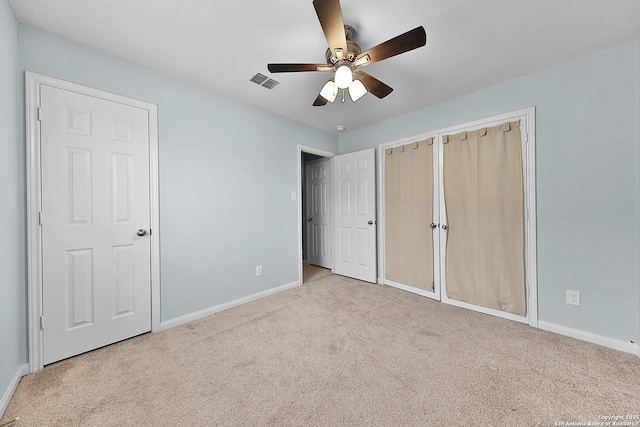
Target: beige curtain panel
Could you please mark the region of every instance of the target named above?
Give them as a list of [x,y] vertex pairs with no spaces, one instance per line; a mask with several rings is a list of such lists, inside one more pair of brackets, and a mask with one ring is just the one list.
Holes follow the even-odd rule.
[[520,122],[516,121],[493,127],[443,137],[443,155],[444,193],[448,228],[446,248],[446,291],[449,298],[520,315],[526,315],[524,268],[523,170],[521,153]]
[[434,291],[432,230],[429,225],[432,221],[433,177],[433,137],[429,139],[385,150],[384,179],[385,241],[385,278],[406,285],[430,291]]

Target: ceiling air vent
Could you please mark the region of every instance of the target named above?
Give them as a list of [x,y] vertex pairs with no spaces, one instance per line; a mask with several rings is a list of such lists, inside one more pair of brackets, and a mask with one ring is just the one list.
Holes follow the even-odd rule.
[[259,73],[257,73],[249,80],[259,85],[262,85],[264,82],[268,80],[268,77],[263,75]]
[[280,82],[263,75],[264,74],[256,73],[250,80],[250,81],[255,83],[270,90],[271,90],[275,89],[279,84],[280,86]]
[[273,79],[268,79],[267,81],[262,84],[262,86],[268,88],[266,89],[272,90],[280,84],[281,83]]

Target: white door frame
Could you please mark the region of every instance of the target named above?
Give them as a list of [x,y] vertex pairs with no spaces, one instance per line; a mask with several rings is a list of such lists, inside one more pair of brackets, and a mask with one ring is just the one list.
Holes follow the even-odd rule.
[[151,332],[160,332],[160,276],[159,235],[158,156],[157,106],[152,104],[132,99],[27,71],[25,75],[26,155],[27,190],[27,226],[28,306],[29,356],[29,371],[34,372],[43,368],[44,345],[41,327],[42,305],[42,238],[40,224],[40,215],[42,195],[41,176],[41,155],[40,148],[41,138],[39,121],[40,87],[45,85],[142,109],[148,111],[149,117],[150,202],[150,212],[151,274]]
[[[302,154],[303,152],[331,158],[338,154],[336,153],[298,144],[297,147],[297,189],[298,211],[298,256],[299,278],[298,282],[301,286],[303,282],[303,265],[302,242],[302,227],[307,224],[303,224],[302,209],[302,204],[304,200],[302,196]],[[330,227],[330,232],[333,232],[333,220]],[[332,258],[332,272],[334,263]],[[333,257],[333,249],[332,253],[331,257]]]

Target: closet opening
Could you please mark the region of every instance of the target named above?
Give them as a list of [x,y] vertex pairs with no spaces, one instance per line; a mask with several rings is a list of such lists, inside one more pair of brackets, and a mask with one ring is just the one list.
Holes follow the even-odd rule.
[[382,253],[381,266],[383,283],[453,305],[537,326],[537,298],[535,223],[535,110],[530,108],[383,144],[379,148],[381,186],[379,196],[383,216],[381,231]]

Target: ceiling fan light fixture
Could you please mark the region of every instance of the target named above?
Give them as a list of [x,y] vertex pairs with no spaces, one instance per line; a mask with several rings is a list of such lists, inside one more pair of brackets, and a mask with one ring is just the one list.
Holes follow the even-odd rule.
[[334,78],[335,83],[339,89],[347,89],[353,81],[353,74],[351,69],[347,65],[342,65],[336,70]]
[[367,93],[367,90],[363,83],[359,80],[354,80],[349,86],[349,94],[353,102],[355,102]]
[[[345,93],[349,88],[350,96],[354,102],[368,92],[380,99],[384,98],[391,93],[393,89],[374,77],[362,72],[356,72],[359,67],[369,65],[424,46],[426,45],[426,32],[424,27],[420,26],[370,48],[363,52],[360,46],[354,41],[355,28],[344,24],[340,0],[313,0],[313,5],[318,19],[328,45],[325,51],[325,64],[284,63],[280,64],[268,64],[267,69],[273,73],[296,72],[330,71],[334,73],[333,77],[330,82],[325,84],[321,92],[313,102],[312,106],[323,106],[330,102],[334,103],[339,91],[342,91],[341,102],[345,102]],[[352,85],[354,79],[360,80]]]
[[332,81],[330,79],[324,86],[319,94],[328,101],[333,103],[336,97],[337,97],[338,89],[337,85]]

